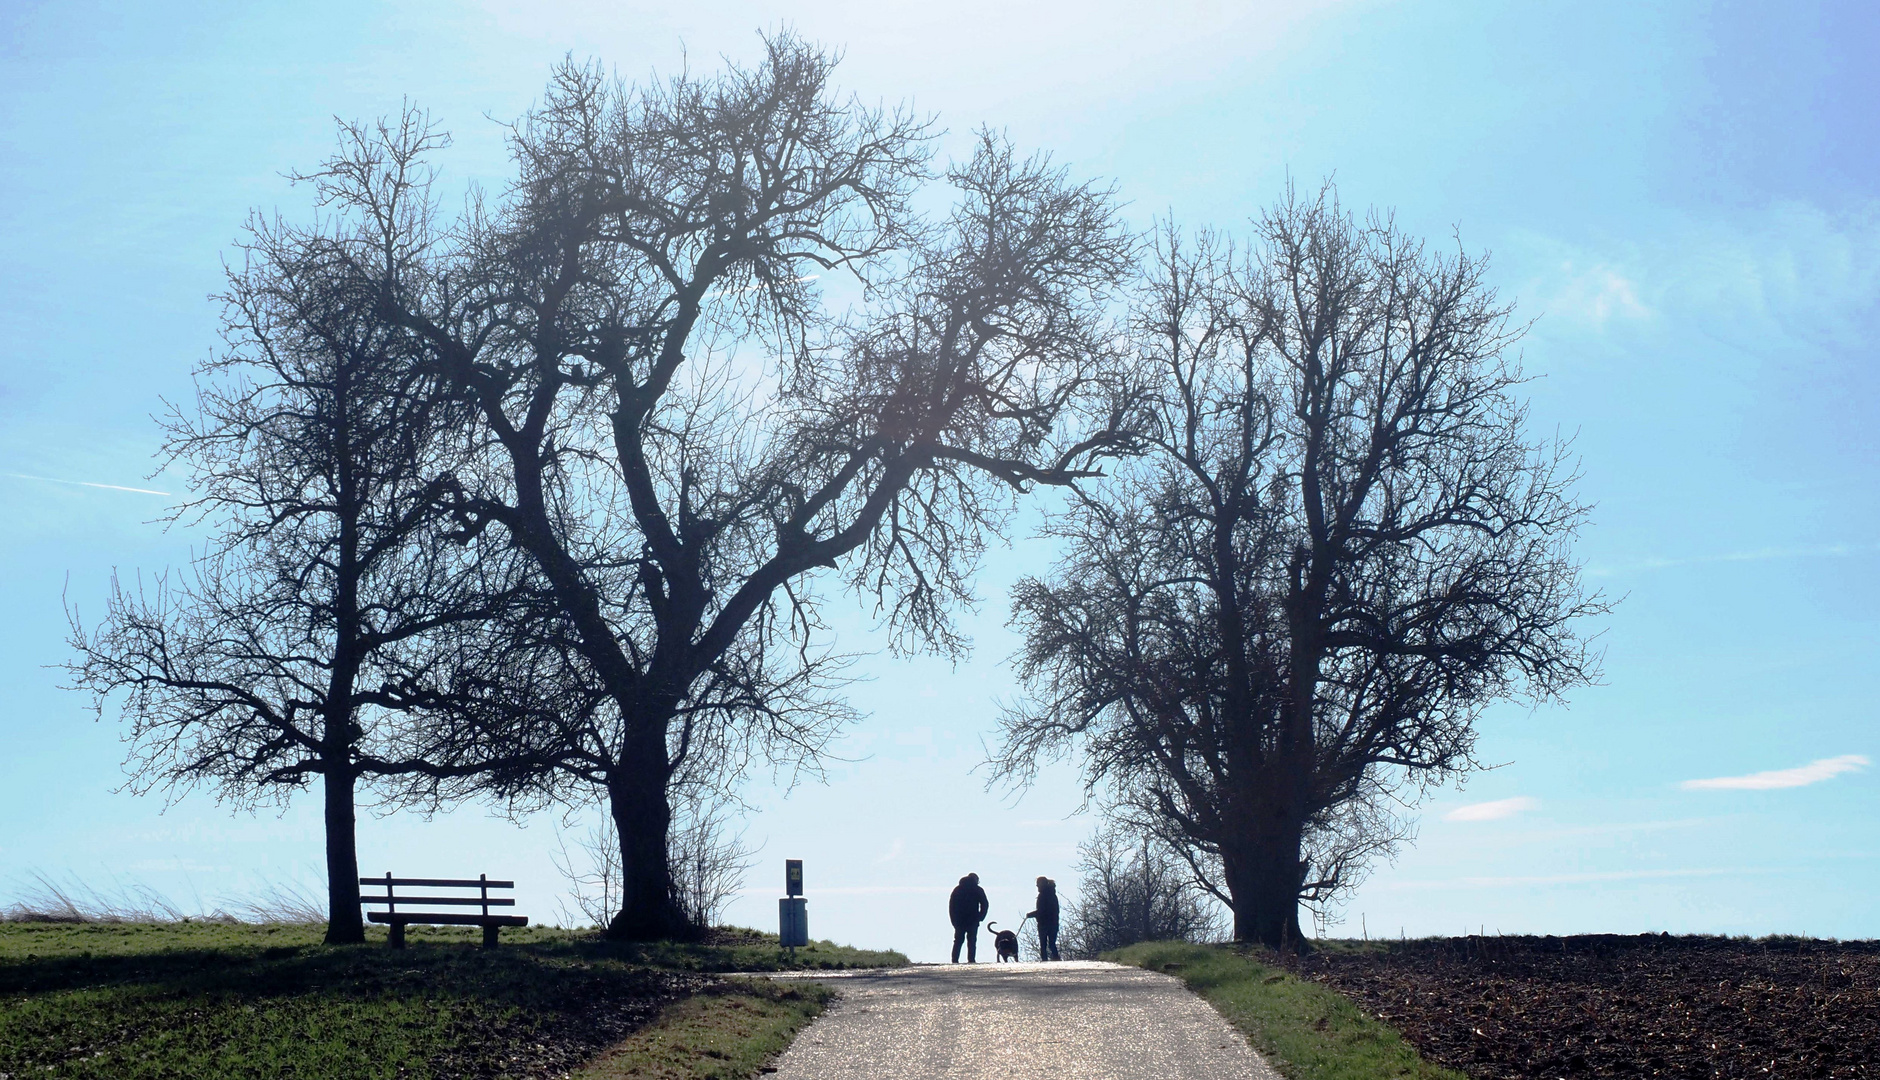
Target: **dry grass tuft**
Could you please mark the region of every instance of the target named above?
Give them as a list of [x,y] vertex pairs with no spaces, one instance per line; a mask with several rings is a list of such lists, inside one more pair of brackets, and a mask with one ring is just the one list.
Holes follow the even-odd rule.
[[61,879],[35,871],[13,902],[0,908],[0,922],[70,924],[248,923],[297,925],[324,924],[327,919],[325,898],[298,885],[270,883],[255,897],[223,900],[221,905],[207,911],[190,912],[151,886],[134,882],[116,882],[114,888],[100,888],[74,878]]
[[307,925],[324,925],[328,918],[326,898],[297,884],[268,883],[258,897],[236,902],[224,901],[234,906],[243,922],[263,924]]
[[185,921],[188,917],[177,905],[151,887],[137,883],[120,884],[115,892],[108,892],[74,879],[62,881],[36,871],[26,892],[0,913],[4,921],[77,924],[94,923],[156,923]]

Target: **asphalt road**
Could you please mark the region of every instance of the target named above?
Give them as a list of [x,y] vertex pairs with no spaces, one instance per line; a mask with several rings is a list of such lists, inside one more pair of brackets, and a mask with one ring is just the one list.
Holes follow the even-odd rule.
[[777,1061],[776,1080],[931,1080],[975,1078],[1182,1080],[1280,1080],[1279,1075],[1213,1009],[1169,976],[1102,962],[928,965],[879,972],[805,973],[796,977],[837,988],[841,996]]

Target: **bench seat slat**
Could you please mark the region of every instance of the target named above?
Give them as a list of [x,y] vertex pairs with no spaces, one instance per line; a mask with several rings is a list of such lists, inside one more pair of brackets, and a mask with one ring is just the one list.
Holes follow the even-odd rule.
[[514,906],[516,902],[513,898],[503,898],[491,897],[486,900],[476,897],[413,896],[400,895],[388,896],[361,896],[361,904],[387,904],[399,906],[443,905],[448,906]]
[[368,912],[368,920],[377,923],[384,923],[466,925],[525,926],[529,923],[526,917],[509,915],[496,915],[486,916],[464,913],[400,913]]
[[[464,879],[395,878],[390,878],[390,884],[396,887],[441,887],[478,888],[482,887],[510,889],[514,887],[514,881]],[[358,883],[362,885],[385,885],[388,879],[382,876],[373,878],[360,878]]]

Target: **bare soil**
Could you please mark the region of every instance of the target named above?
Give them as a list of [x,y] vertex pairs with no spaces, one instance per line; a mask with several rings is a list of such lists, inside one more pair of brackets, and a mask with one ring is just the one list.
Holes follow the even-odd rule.
[[1284,963],[1296,972],[1338,990],[1399,1031],[1428,1058],[1480,1080],[1551,1080],[1558,1077],[1797,1078],[1880,1078],[1880,942],[1837,942],[1806,939],[1588,935],[1567,937],[1489,937],[1333,944]]

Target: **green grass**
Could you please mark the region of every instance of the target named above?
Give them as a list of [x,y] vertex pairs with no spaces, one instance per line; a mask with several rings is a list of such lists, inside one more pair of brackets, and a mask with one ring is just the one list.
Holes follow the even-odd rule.
[[593,933],[531,928],[504,932],[502,949],[476,948],[476,929],[411,928],[408,949],[320,946],[321,927],[190,924],[0,924],[0,1075],[58,1078],[257,1077],[316,1078],[519,1076],[571,1070],[638,1030],[671,1004],[725,983],[711,972],[896,965],[907,962],[900,954],[855,950],[823,942],[798,951],[794,961],[759,934],[735,935],[731,944],[610,944]]
[[648,1025],[575,1075],[580,1080],[622,1080],[629,1077],[656,1080],[743,1080],[787,1048],[797,1033],[823,1010],[832,992],[817,984],[779,986],[760,981],[728,980],[719,986],[669,1007],[655,1024]]
[[[667,969],[710,972],[842,969],[906,966],[908,959],[900,952],[857,949],[827,941],[815,942],[790,954],[778,947],[776,935],[736,927],[716,931],[720,944],[678,942],[614,943],[602,940],[597,931],[529,927],[503,929],[499,953],[515,945],[536,953],[594,956]],[[0,921],[0,965],[31,959],[103,958],[182,950],[228,950],[235,956],[262,950],[318,946],[324,933],[324,924],[257,924],[206,922],[154,923],[20,923]],[[407,940],[413,944],[472,944],[481,940],[479,928],[410,926]],[[368,943],[383,949],[386,932],[382,927],[367,927]]]
[[1370,1080],[1403,1077],[1419,1080],[1468,1080],[1464,1075],[1426,1062],[1391,1028],[1369,1017],[1347,999],[1329,989],[1263,963],[1247,951],[1228,946],[1205,946],[1182,943],[1143,943],[1105,955],[1106,959],[1176,975],[1246,1035],[1252,1044],[1290,1080]]
[[[747,939],[728,944],[703,944],[660,942],[644,944],[606,944],[611,953],[637,962],[674,970],[691,970],[711,972],[750,972],[898,967],[909,965],[908,957],[896,950],[866,950],[819,940],[788,954],[777,945],[777,935],[734,929],[732,936]],[[593,932],[578,932],[593,941]],[[567,931],[547,931],[565,934],[576,933]]]

